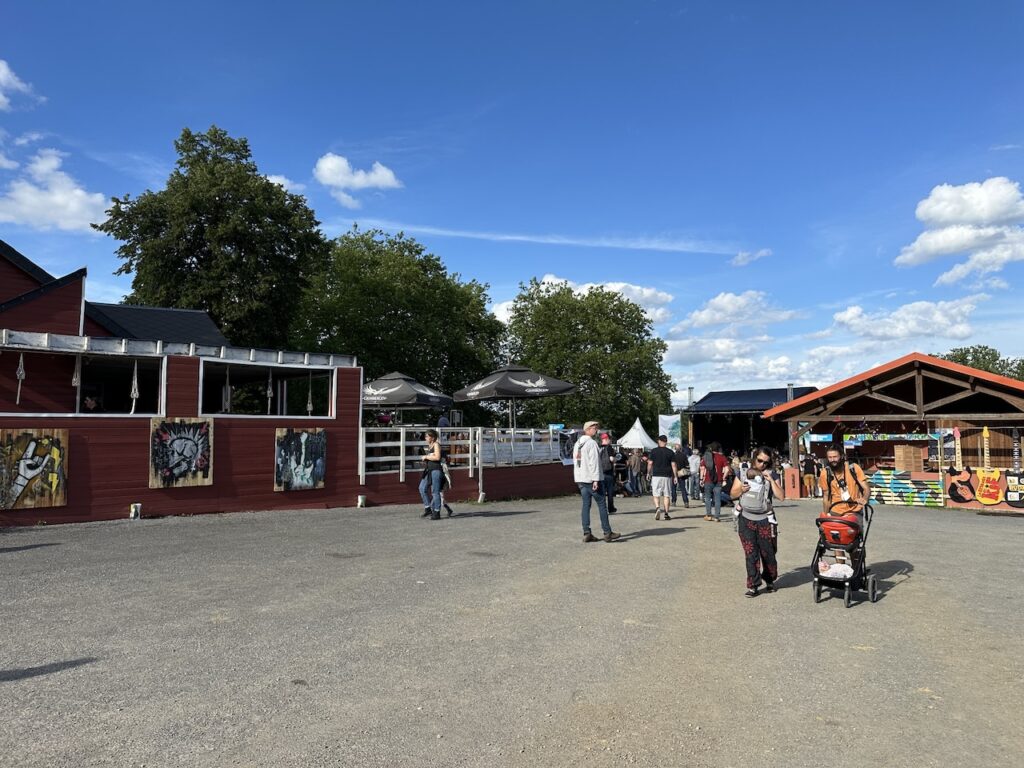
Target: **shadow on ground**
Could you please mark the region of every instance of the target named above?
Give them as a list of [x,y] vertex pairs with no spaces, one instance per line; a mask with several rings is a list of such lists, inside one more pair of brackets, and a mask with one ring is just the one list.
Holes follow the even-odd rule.
[[0,670],[0,682],[11,682],[50,674],[99,661],[97,657],[85,657],[76,659],[20,669]]
[[11,547],[0,548],[0,554],[10,553],[52,546],[59,546],[60,542],[51,542],[49,543],[42,543]]

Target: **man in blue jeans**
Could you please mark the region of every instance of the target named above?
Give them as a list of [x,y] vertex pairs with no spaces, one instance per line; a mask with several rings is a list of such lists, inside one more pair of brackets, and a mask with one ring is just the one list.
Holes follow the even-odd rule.
[[[721,451],[721,445],[717,442],[713,442],[708,446],[700,465],[700,474],[706,513],[703,520],[721,522],[721,501],[723,484],[725,480],[729,464],[728,460]],[[712,507],[714,512],[712,516]]]
[[620,534],[611,530],[603,484],[603,475],[600,458],[600,450],[594,437],[600,426],[599,421],[589,421],[584,424],[583,434],[574,446],[574,480],[578,485],[582,500],[581,518],[584,536],[584,543],[595,542],[599,539],[592,534],[590,519],[591,501],[596,500],[605,541],[610,542],[620,538]]

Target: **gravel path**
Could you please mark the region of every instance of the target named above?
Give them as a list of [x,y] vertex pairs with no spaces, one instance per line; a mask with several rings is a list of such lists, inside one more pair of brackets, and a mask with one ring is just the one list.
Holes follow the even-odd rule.
[[0,538],[3,642],[0,646],[0,765],[19,766],[763,766],[1020,766],[1024,757],[1024,611],[1019,554],[1024,548],[1024,519],[880,506],[869,543],[869,561],[881,581],[882,599],[845,609],[839,596],[814,606],[807,568],[815,542],[814,503],[786,504],[780,510],[780,592],[744,599],[742,551],[729,523],[706,523],[695,508],[668,522],[654,522],[649,500],[623,500],[613,522],[624,538],[612,544],[581,542],[577,498],[463,505],[455,519],[420,521],[416,506],[175,518],[2,531]]

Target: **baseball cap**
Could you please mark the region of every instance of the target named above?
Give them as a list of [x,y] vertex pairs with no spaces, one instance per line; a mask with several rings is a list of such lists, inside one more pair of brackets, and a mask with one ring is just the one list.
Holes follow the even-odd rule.
[[601,433],[600,437],[602,440],[605,439],[610,439],[610,434],[606,432],[602,433]]
[[589,429],[592,427],[600,427],[600,421],[586,421],[583,427],[584,431]]
[[668,439],[666,435],[659,435],[657,439],[661,442],[667,442]]

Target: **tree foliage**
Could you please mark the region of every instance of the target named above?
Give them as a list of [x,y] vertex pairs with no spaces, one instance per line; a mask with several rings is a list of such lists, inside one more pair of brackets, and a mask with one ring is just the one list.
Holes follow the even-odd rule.
[[952,349],[948,352],[936,356],[956,363],[1012,378],[1024,380],[1024,358],[1004,357],[997,349],[984,345],[976,345],[968,347],[960,347]]
[[214,125],[204,134],[185,129],[175,143],[178,159],[163,191],[147,191],[137,197],[113,198],[106,221],[93,227],[123,242],[116,252],[123,263],[116,273],[134,275],[128,303],[206,310],[229,339],[236,345],[277,348],[293,346],[289,333],[295,309],[312,274],[322,269],[329,247],[305,198],[288,192],[259,173],[245,138],[235,139]]
[[660,365],[667,347],[662,340],[654,336],[652,323],[640,306],[617,293],[598,288],[580,296],[567,285],[542,283],[534,279],[522,286],[511,308],[507,352],[511,361],[530,366],[539,372],[575,383],[579,389],[575,395],[524,401],[525,414],[520,423],[545,424],[555,422],[579,423],[597,418],[619,434],[625,432],[639,416],[646,425],[657,424],[657,414],[670,412],[671,381]]
[[312,280],[297,317],[296,335],[308,348],[357,355],[369,379],[397,370],[449,394],[493,370],[503,330],[501,323],[487,310],[487,286],[476,281],[462,282],[458,274],[449,274],[438,256],[426,252],[424,246],[403,234],[390,235],[379,230],[361,231],[356,227],[332,242],[328,267]]

